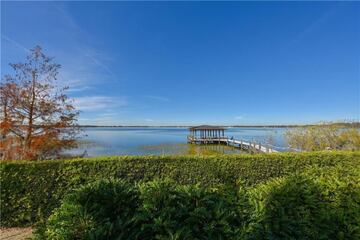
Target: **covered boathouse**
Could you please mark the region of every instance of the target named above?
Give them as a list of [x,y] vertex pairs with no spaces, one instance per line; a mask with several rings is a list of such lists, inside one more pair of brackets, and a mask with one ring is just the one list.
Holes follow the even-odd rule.
[[224,127],[216,126],[204,125],[200,125],[202,126],[197,126],[189,128],[188,142],[191,143],[218,143],[222,142],[222,140],[227,138],[225,135],[225,129]]
[[224,133],[226,128],[218,126],[203,125],[189,128],[188,143],[201,144],[225,144],[251,152],[272,153],[277,152],[276,150],[269,147],[270,146],[265,146],[260,143],[251,142],[247,142],[242,140],[237,140],[232,137],[229,139]]

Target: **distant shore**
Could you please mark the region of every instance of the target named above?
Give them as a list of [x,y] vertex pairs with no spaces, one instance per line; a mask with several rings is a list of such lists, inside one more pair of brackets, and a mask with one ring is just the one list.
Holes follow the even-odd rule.
[[[188,128],[193,127],[196,125],[183,126],[179,126],[173,125],[165,126],[161,125],[157,126],[134,125],[130,126],[122,125],[115,125],[111,126],[107,125],[80,125],[80,127],[102,127],[121,128]],[[280,125],[282,126],[274,125],[273,126],[267,125],[244,125],[240,126],[236,125],[235,126],[223,125],[216,125],[216,126],[228,128],[286,128],[293,127],[306,126],[304,125]],[[305,125],[308,126],[310,125]]]
[[[80,125],[80,127],[104,127],[125,128],[187,128],[195,126],[193,125],[141,125]],[[321,124],[293,124],[291,125],[216,125],[218,126],[228,128],[287,128],[304,127],[317,126]],[[360,122],[349,123],[345,123],[341,122],[342,123],[332,123],[327,125],[341,125],[345,127],[351,127],[360,128]]]

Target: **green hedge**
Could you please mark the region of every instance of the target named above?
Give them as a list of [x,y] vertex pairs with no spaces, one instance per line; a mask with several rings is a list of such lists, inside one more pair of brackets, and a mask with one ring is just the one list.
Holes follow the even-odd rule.
[[305,172],[305,174],[297,174],[281,178],[273,179],[266,183],[260,184],[253,189],[248,190],[247,195],[247,212],[250,213],[247,219],[245,239],[347,239],[360,239],[360,173],[359,169],[351,169],[344,167],[330,167],[320,169],[316,168]]
[[23,226],[32,224],[43,218],[47,218],[55,207],[59,206],[60,201],[67,193],[83,184],[106,178],[115,178],[124,179],[130,182],[147,181],[167,178],[181,184],[192,184],[197,183],[203,186],[216,186],[220,184],[235,186],[240,183],[249,186],[266,181],[274,177],[279,177],[298,172],[314,167],[343,166],[350,168],[359,168],[360,158],[360,152],[317,152],[313,153],[288,153],[256,155],[223,155],[207,157],[171,156],[161,157],[157,156],[131,157],[108,157],[85,159],[27,162],[18,162],[10,161],[1,163],[0,171],[1,175],[1,226]]
[[235,191],[231,192],[223,192],[212,189],[201,188],[197,185],[181,186],[169,181],[157,181],[139,185],[136,187],[123,181],[109,181],[101,180],[101,181],[84,186],[64,199],[62,204],[49,218],[45,226],[41,224],[36,230],[36,239],[105,239],[192,239],[196,236],[200,239],[229,239],[235,237],[235,233],[241,222],[238,217],[236,203],[230,196],[236,197]]
[[50,217],[45,226],[39,223],[35,235],[37,239],[104,239],[109,239],[117,237],[121,239],[127,239],[132,237],[136,234],[135,230],[139,227],[133,219],[139,204],[139,191],[133,186],[122,181],[110,181],[100,180],[100,181],[81,187],[73,193],[66,196],[60,208],[55,211]]
[[232,188],[205,188],[198,185],[181,186],[171,181],[158,181],[143,183],[136,186],[122,181],[113,180],[109,181],[102,180],[82,187],[66,197],[59,208],[55,210],[46,223],[42,224],[36,230],[36,239],[124,239],[128,240],[143,239],[228,239],[232,240],[271,239],[360,239],[360,171],[343,167],[329,167],[325,168],[315,168],[300,174],[294,174],[285,177],[273,179],[253,187],[236,189]]

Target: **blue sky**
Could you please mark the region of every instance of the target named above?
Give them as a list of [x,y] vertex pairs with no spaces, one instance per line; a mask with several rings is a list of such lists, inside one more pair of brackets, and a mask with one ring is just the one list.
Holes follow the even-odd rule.
[[360,111],[360,2],[56,2],[5,2],[1,1],[1,76],[12,72],[7,63],[23,61],[29,49],[38,44],[62,66],[59,80],[70,87],[68,94],[75,99],[76,106],[81,110],[80,123],[106,125],[121,124],[125,125],[224,124],[288,124],[349,119],[359,119]]

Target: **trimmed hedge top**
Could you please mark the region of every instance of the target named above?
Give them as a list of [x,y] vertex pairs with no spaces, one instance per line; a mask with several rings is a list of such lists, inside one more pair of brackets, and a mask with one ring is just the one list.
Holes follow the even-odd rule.
[[132,182],[148,181],[156,179],[170,179],[180,184],[199,184],[203,186],[209,186],[226,185],[235,186],[239,184],[249,186],[266,181],[272,178],[284,176],[316,167],[346,166],[348,168],[359,169],[360,164],[360,152],[315,152],[311,153],[290,153],[247,155],[222,155],[205,157],[197,156],[174,156],[110,157],[83,159],[24,162],[6,161],[1,163],[0,167],[1,179],[1,226],[22,226],[34,223],[44,217],[48,217],[53,209],[59,206],[60,201],[67,193],[83,184],[102,179],[117,178]]

